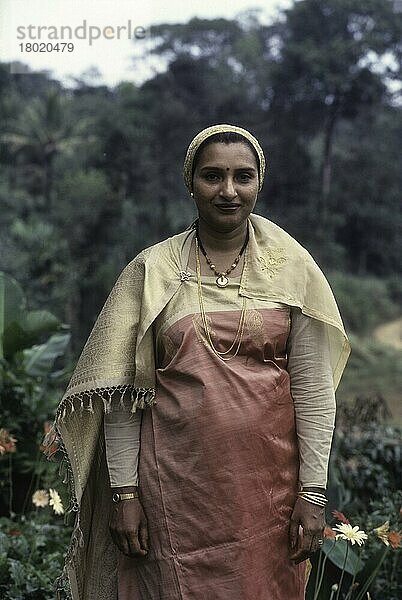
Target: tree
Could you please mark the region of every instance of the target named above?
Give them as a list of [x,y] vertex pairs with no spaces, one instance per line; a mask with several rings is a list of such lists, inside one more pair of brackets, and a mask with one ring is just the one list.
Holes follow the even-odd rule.
[[84,141],[88,128],[88,120],[73,121],[71,110],[71,101],[65,96],[60,94],[57,89],[49,88],[44,99],[34,98],[27,104],[21,114],[9,122],[6,130],[1,137],[2,141],[7,143],[16,161],[16,165],[23,167],[24,176],[28,175],[31,185],[31,190],[34,195],[42,195],[45,201],[44,210],[49,210],[54,184],[54,162],[57,156],[62,153],[68,154],[74,151]]
[[401,16],[393,2],[386,0],[301,0],[284,12],[286,18],[270,30],[275,33],[278,52],[277,68],[272,73],[274,93],[272,107],[274,111],[299,115],[300,127],[307,134],[314,135],[321,133],[322,145],[320,166],[321,176],[321,190],[318,216],[324,230],[328,220],[332,165],[332,153],[336,128],[341,119],[354,119],[364,107],[380,105],[382,101],[388,99],[391,93],[387,85],[389,79],[396,79],[400,74],[399,60],[401,49]]

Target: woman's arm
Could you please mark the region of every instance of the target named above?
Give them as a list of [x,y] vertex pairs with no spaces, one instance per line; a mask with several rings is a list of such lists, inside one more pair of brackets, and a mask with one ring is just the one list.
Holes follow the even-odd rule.
[[300,457],[300,466],[299,479],[303,488],[326,488],[327,480],[328,463],[333,434],[336,408],[329,349],[329,343],[325,326],[322,322],[303,315],[299,309],[293,309],[291,330],[288,342],[288,370],[290,375],[291,391],[294,402],[296,417],[296,424]]
[[[329,344],[325,325],[317,320],[304,316],[299,309],[293,309],[291,330],[288,342],[288,368],[295,409],[300,461],[299,480],[304,490],[324,492],[326,487],[329,456],[333,433],[335,417],[335,397],[329,351]],[[292,513],[289,530],[290,552],[290,559],[298,563],[312,555],[319,547],[325,523],[325,511],[323,506],[318,506],[298,497]],[[303,535],[299,536],[300,525],[303,530]]]
[[[137,491],[138,481],[138,463],[140,443],[140,431],[142,416],[141,409],[132,414],[127,406],[124,410],[117,410],[104,415],[104,430],[106,449],[106,455],[112,492],[127,493]],[[147,554],[148,548],[148,534],[147,521],[141,504],[138,498],[123,500],[112,504],[109,525],[110,533],[114,542],[121,552],[129,556],[143,556]]]
[[109,472],[110,484],[112,488],[118,488],[138,485],[138,462],[140,442],[140,431],[142,415],[142,411],[138,409],[135,413],[131,413],[129,407],[122,410],[115,410],[110,413],[106,413],[104,419],[104,432],[105,438],[107,463]]

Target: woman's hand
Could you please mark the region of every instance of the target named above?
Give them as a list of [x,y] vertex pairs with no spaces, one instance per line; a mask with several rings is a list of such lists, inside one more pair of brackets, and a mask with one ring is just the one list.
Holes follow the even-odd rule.
[[113,541],[122,553],[128,556],[146,556],[148,549],[148,533],[147,520],[141,504],[138,498],[128,500],[124,500],[113,504],[110,517],[109,528]]
[[[290,553],[290,559],[297,564],[305,560],[320,548],[319,540],[323,540],[323,531],[325,524],[325,511],[323,507],[312,504],[300,498],[297,498],[290,521],[289,535]],[[303,528],[299,534],[299,526]]]

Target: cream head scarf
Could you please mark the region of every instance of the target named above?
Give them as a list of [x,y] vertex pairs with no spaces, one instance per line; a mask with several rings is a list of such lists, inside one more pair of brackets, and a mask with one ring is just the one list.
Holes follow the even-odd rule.
[[213,135],[221,133],[236,133],[244,137],[254,148],[259,158],[259,191],[261,190],[264,179],[266,162],[262,148],[256,138],[248,131],[240,127],[227,124],[217,124],[219,125],[214,125],[200,131],[193,139],[188,147],[184,163],[183,171],[183,175],[186,186],[191,193],[192,191],[192,174],[194,158],[197,151],[203,142]]

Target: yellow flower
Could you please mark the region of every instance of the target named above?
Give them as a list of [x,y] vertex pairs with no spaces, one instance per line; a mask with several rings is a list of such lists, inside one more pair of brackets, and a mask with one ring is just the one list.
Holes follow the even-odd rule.
[[54,512],[59,515],[64,513],[64,510],[61,499],[57,491],[53,489],[49,489],[50,498],[49,503],[49,505],[53,507]]
[[35,491],[32,497],[32,503],[37,507],[46,507],[49,503],[49,495],[47,491],[43,489],[40,489]]
[[336,539],[344,539],[351,542],[353,546],[356,542],[360,547],[368,537],[364,531],[360,530],[358,526],[352,527],[352,525],[342,523],[334,527],[334,531],[337,531]]
[[388,534],[389,532],[389,521],[386,521],[385,523],[377,528],[374,529],[374,531],[378,537],[386,546],[389,546]]

